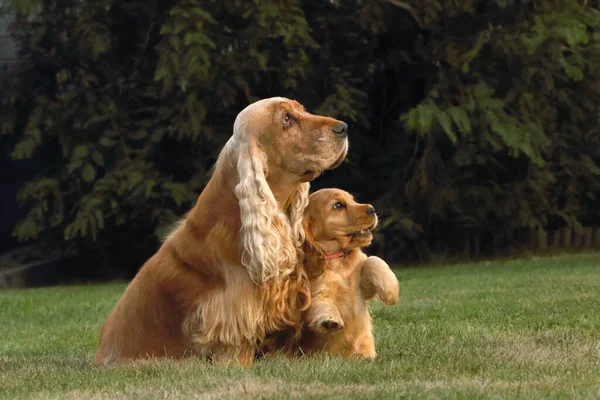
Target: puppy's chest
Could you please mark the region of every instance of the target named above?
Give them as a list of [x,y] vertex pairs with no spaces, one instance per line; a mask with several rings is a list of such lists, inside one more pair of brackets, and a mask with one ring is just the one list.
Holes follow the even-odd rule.
[[342,317],[345,323],[350,323],[363,315],[366,310],[366,303],[361,293],[360,286],[360,271],[356,268],[347,268],[345,269],[328,270],[323,274],[321,282],[318,283],[319,289],[326,293],[332,302],[334,302]]
[[368,311],[366,303],[360,294],[360,290],[358,287],[349,289],[348,295],[343,298],[340,298],[337,304],[338,309],[345,324],[347,333],[352,334],[354,330],[361,330],[360,326],[362,325]]
[[335,300],[336,306],[344,323],[344,329],[340,332],[337,341],[338,345],[352,347],[355,345],[357,338],[361,338],[366,330],[368,330],[370,325],[370,314],[366,302],[361,293],[359,283],[357,279],[348,279],[340,282],[340,286],[338,290],[338,295]]

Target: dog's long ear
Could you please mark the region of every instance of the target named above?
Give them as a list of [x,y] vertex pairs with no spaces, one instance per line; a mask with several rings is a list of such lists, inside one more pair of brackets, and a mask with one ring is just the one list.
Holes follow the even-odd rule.
[[305,238],[305,230],[303,226],[304,214],[305,210],[308,205],[308,196],[310,184],[308,183],[301,183],[294,191],[291,195],[286,208],[286,213],[290,222],[292,238],[295,242],[296,248],[302,248]]
[[298,259],[296,248],[287,216],[279,208],[277,202],[266,180],[265,172],[267,168],[266,154],[261,150],[255,138],[250,135],[239,140],[236,147],[238,151],[237,168],[239,176],[239,182],[235,188],[235,193],[239,201],[241,221],[240,237],[242,248],[242,263],[246,268],[251,278],[257,285],[262,286],[273,280],[289,274],[295,269]]

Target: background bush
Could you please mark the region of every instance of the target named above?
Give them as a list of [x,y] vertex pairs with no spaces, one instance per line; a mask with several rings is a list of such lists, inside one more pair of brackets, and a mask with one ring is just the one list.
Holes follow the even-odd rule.
[[600,13],[598,0],[499,1],[465,0],[360,1],[130,0],[9,0],[4,11],[17,14],[12,33],[21,47],[21,64],[15,72],[3,76],[0,98],[0,138],[14,168],[37,156],[37,167],[19,189],[18,200],[28,212],[15,226],[12,234],[20,240],[38,240],[57,246],[71,245],[85,251],[101,248],[104,262],[135,271],[139,261],[155,251],[158,236],[191,207],[206,182],[218,151],[231,134],[234,118],[249,102],[279,94],[302,102],[309,110],[349,121],[351,149],[345,165],[319,178],[312,187],[337,186],[357,194],[360,200],[375,203],[383,221],[380,241],[388,259],[428,259],[432,254],[460,252],[465,237],[476,236],[485,254],[513,247],[523,233],[598,222],[600,182]]

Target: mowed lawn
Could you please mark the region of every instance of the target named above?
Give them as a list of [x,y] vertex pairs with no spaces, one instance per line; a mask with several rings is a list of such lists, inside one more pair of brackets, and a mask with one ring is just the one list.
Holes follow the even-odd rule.
[[385,307],[378,301],[372,307],[379,358],[375,361],[345,360],[323,357],[293,360],[279,358],[260,361],[250,368],[212,366],[197,360],[178,362],[160,360],[107,369],[92,367],[100,325],[124,289],[125,284],[117,284],[0,291],[0,397],[9,399],[26,398],[54,399],[123,398],[336,398],[340,399],[391,398],[600,398],[600,254],[577,255],[440,267],[397,269],[401,285],[401,301],[395,307]]

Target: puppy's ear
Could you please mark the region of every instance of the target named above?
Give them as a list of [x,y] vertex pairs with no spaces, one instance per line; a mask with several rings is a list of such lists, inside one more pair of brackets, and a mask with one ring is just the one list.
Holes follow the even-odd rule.
[[316,221],[307,213],[305,213],[303,224],[304,228],[305,241],[304,246],[304,254],[305,252],[304,264],[306,273],[309,279],[314,279],[323,274],[326,262],[324,261],[322,252],[316,246],[316,242],[314,238],[313,229],[315,229]]
[[305,243],[314,246],[314,237],[312,231],[315,222],[313,218],[310,216],[308,212],[307,211],[304,215],[303,222],[303,226],[305,241]]

